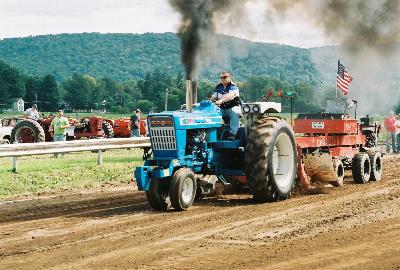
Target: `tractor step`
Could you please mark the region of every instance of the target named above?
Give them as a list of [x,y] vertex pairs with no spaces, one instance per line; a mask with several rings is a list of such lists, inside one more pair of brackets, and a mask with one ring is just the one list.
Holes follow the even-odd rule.
[[232,141],[224,140],[225,141],[220,141],[213,143],[213,146],[216,148],[230,148],[234,149],[235,148],[241,148],[241,142],[240,140],[236,140]]

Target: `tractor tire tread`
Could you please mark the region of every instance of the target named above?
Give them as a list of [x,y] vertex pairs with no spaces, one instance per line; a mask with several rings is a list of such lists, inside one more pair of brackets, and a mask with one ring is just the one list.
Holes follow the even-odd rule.
[[[251,128],[248,139],[245,151],[245,168],[248,179],[248,186],[255,200],[259,202],[276,201],[284,200],[291,196],[291,191],[295,183],[294,176],[292,182],[292,186],[289,192],[285,193],[280,192],[276,186],[274,180],[268,176],[268,160],[269,146],[273,140],[273,136],[278,127],[287,123],[282,118],[276,117],[270,117],[266,116],[256,121],[256,125]],[[294,142],[294,136],[292,133],[293,140]]]
[[[29,119],[24,119],[16,124],[13,128],[11,132],[11,143],[15,143],[16,139],[17,131],[21,128],[28,128],[32,130],[34,132],[35,142],[44,142],[45,140],[45,133],[42,126],[36,121]],[[26,142],[21,142],[24,143]]]
[[367,177],[365,173],[364,175],[364,163],[367,158],[369,162],[369,156],[365,153],[358,153],[353,157],[352,166],[352,173],[354,182],[355,182],[359,184],[364,184],[368,182],[369,180],[369,176]]

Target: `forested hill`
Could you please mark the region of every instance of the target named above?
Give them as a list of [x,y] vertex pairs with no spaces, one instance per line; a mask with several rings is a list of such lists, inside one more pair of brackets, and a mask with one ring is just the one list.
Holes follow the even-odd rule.
[[[39,75],[52,74],[59,82],[71,77],[73,73],[86,74],[97,78],[108,77],[121,82],[132,79],[143,79],[146,73],[156,70],[161,70],[173,74],[182,72],[182,66],[180,60],[180,42],[178,36],[172,33],[154,34],[111,34],[86,33],[82,34],[62,34],[0,40],[0,59],[16,67],[25,73],[31,75]],[[212,65],[201,73],[201,78],[215,80],[217,72],[223,69],[232,70],[237,80],[244,80],[253,75],[268,75],[292,83],[298,83],[302,82],[311,83],[318,80],[319,75],[312,62],[309,50],[289,46],[274,44],[258,43],[227,36],[218,36],[219,43],[224,54],[230,55],[230,59],[221,59],[220,63]]]

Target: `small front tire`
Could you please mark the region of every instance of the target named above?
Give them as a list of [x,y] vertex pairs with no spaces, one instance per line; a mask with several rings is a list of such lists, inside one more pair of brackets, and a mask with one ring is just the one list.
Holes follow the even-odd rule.
[[171,203],[174,208],[179,211],[185,211],[192,205],[194,200],[196,196],[197,184],[193,171],[187,168],[181,168],[175,172],[172,178],[169,190],[169,194],[171,199]]

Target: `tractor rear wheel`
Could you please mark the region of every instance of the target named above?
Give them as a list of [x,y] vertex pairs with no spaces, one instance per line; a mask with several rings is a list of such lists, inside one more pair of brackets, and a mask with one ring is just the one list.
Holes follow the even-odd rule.
[[194,200],[196,196],[197,186],[195,175],[191,169],[185,168],[181,168],[175,172],[173,176],[170,184],[169,193],[171,200],[172,205],[176,210],[180,211],[184,211],[188,209],[192,205]]
[[356,183],[363,184],[367,183],[370,179],[371,170],[371,166],[369,157],[367,153],[358,153],[354,156],[352,164],[352,171],[353,179]]
[[150,184],[149,190],[145,192],[149,203],[153,209],[160,211],[165,211],[169,209],[171,205],[171,203],[170,198],[168,192],[169,182],[167,181],[154,178],[152,178]]
[[295,183],[296,171],[296,159],[297,155],[295,139],[291,128],[286,121],[278,117],[261,117],[251,129],[247,142],[245,153],[245,168],[248,181],[248,185],[254,199],[259,202],[286,200],[290,196]]
[[370,160],[371,170],[370,177],[370,181],[379,181],[381,180],[382,172],[382,163],[381,154],[379,151],[371,150],[367,152]]
[[105,121],[103,121],[102,124],[102,128],[104,133],[104,137],[107,138],[113,138],[114,136],[114,132],[112,127],[111,124]]
[[36,121],[29,119],[24,119],[16,124],[13,128],[11,132],[11,143],[29,143],[44,142],[45,140],[45,133],[41,125]]

